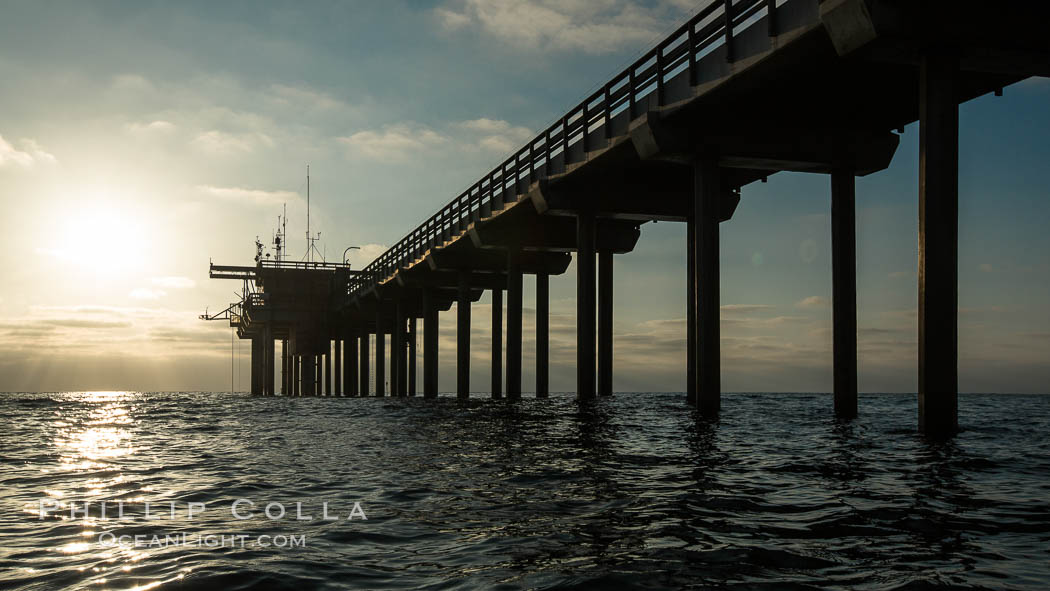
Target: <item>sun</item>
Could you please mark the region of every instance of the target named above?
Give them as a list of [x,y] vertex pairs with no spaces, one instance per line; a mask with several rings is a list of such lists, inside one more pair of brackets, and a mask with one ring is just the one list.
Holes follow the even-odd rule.
[[129,207],[122,207],[99,200],[83,199],[68,211],[61,213],[55,221],[53,236],[48,247],[39,250],[85,273],[110,279],[120,276],[125,276],[145,270],[154,247],[154,242],[146,219]]

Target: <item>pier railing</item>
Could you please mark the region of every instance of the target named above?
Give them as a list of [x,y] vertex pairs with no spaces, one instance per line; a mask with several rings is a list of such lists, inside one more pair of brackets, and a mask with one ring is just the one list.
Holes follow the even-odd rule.
[[[724,45],[726,60],[733,61],[732,42],[735,32],[754,23],[765,16],[770,36],[777,35],[776,6],[784,0],[713,0],[653,48],[569,111],[558,120],[382,254],[365,268],[364,273],[348,282],[348,295],[371,287],[389,277],[398,269],[418,259],[431,248],[442,244],[458,236],[472,223],[481,219],[484,205],[493,203],[502,204],[504,192],[523,190],[534,181],[564,170],[576,152],[584,158],[588,151],[603,146],[612,136],[612,119],[626,112],[628,122],[643,114],[654,103],[658,106],[665,105],[664,88],[671,79],[686,73],[691,87],[697,83],[697,60]],[[582,143],[582,150],[573,150]]]

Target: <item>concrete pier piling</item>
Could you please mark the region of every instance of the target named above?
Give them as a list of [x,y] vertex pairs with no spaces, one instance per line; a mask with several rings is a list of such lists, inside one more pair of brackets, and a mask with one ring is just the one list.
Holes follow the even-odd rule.
[[393,326],[391,333],[390,372],[391,396],[402,397],[404,392],[401,381],[402,375],[402,367],[404,360],[404,330],[405,322],[403,306],[400,300],[394,302]]
[[461,399],[469,398],[470,390],[470,333],[471,311],[470,286],[470,271],[461,270],[458,275],[457,308],[457,397]]
[[261,396],[264,392],[264,366],[265,362],[264,355],[264,345],[262,336],[256,336],[251,339],[250,382],[250,393],[254,396]]
[[686,299],[687,341],[686,396],[688,404],[697,405],[697,358],[696,353],[697,335],[696,298],[697,294],[696,261],[696,226],[694,214],[690,211],[687,215],[687,288]]
[[386,340],[385,334],[386,328],[386,319],[382,312],[381,302],[377,303],[375,339],[375,397],[383,397],[386,395]]
[[359,364],[359,396],[366,397],[370,395],[370,372],[369,361],[370,335],[367,330],[363,330],[360,335]]
[[397,324],[397,328],[399,335],[399,343],[397,348],[398,366],[398,383],[397,394],[400,398],[408,396],[408,330],[407,326],[408,320],[404,310],[401,310]]
[[924,54],[920,61],[919,137],[918,360],[918,421],[920,430],[928,436],[936,438],[949,436],[957,430],[958,382],[957,378],[958,256],[958,101],[956,85],[958,62],[953,53],[941,51]]
[[275,342],[273,332],[273,325],[272,321],[267,321],[264,326],[262,332],[263,362],[263,395],[268,396],[275,396]]
[[522,353],[523,273],[520,262],[520,255],[515,249],[508,254],[507,275],[507,331],[506,362],[506,388],[508,401],[520,400],[522,393]]
[[300,366],[300,357],[297,355],[291,355],[289,359],[290,373],[289,395],[296,397],[300,396],[299,382]]
[[312,355],[304,355],[302,358],[302,385],[303,395],[310,397],[316,396],[317,375],[316,366],[317,368],[316,356]]
[[595,279],[595,218],[592,212],[580,212],[577,217],[577,369],[577,399],[586,400],[595,398]]
[[331,367],[334,374],[333,381],[333,396],[344,396],[343,381],[342,341],[338,336],[333,341],[333,361]]
[[610,250],[601,250],[598,254],[598,322],[597,334],[598,364],[598,395],[611,395],[613,390],[613,254]]
[[331,342],[326,339],[325,342],[327,350],[321,357],[321,361],[323,366],[324,382],[324,396],[332,396],[333,392],[332,388],[333,384],[333,369],[332,356],[330,352],[331,348]]
[[359,336],[356,331],[351,331],[346,340],[346,348],[344,358],[344,377],[347,389],[347,396],[359,396],[360,392],[358,376],[358,348]]
[[282,377],[281,382],[281,394],[284,396],[290,396],[290,391],[289,385],[290,383],[290,371],[288,351],[288,340],[281,340],[281,373]]
[[423,354],[424,398],[436,398],[438,394],[438,330],[438,310],[433,291],[429,289],[425,289],[422,294],[422,303],[424,317]]
[[536,273],[536,319],[535,323],[536,337],[535,384],[537,398],[547,398],[549,394],[549,275],[544,272]]
[[491,397],[496,399],[502,398],[503,366],[503,350],[502,346],[503,330],[503,306],[502,289],[497,288],[491,290],[491,373]]
[[407,378],[408,396],[413,397],[417,395],[417,318],[414,314],[409,318],[408,341],[408,361]]
[[833,388],[834,408],[836,416],[843,419],[851,419],[857,417],[857,314],[856,281],[855,179],[852,170],[842,169],[831,172],[831,237],[832,263]]
[[715,158],[705,157],[694,162],[694,205],[693,218],[695,225],[694,277],[695,311],[696,357],[692,360],[695,369],[697,406],[702,416],[714,416],[719,414],[721,403],[720,358],[720,287],[719,232],[721,197],[721,173]]

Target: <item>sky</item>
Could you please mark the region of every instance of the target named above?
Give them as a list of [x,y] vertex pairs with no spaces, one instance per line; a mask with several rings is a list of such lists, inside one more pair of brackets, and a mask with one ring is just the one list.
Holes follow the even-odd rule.
[[[227,390],[248,388],[248,342],[232,342],[229,324],[197,320],[205,308],[218,311],[236,299],[237,283],[207,279],[208,262],[251,265],[256,235],[267,245],[286,204],[292,257],[305,255],[306,165],[311,165],[311,225],[328,260],[339,260],[346,246],[359,269],[668,33],[702,3],[691,0],[441,0],[430,2],[39,2],[0,0],[0,391],[97,390]],[[961,106],[959,257],[959,376],[963,392],[1046,392],[1050,374],[1050,190],[1041,174],[1050,160],[1050,81],[1034,78]],[[721,226],[722,382],[725,391],[829,391],[831,386],[830,180],[825,176],[781,173],[745,188],[734,218]],[[859,388],[865,392],[914,392],[916,388],[917,125],[910,125],[889,169],[857,180]],[[615,258],[615,389],[619,391],[682,391],[685,380],[685,226],[674,223],[645,224],[636,251]],[[551,279],[551,388],[571,392],[575,373],[575,273]],[[472,388],[482,392],[489,387],[488,296],[474,308]],[[441,389],[454,389],[455,308],[441,317]],[[533,384],[534,281],[525,278],[524,390]]]

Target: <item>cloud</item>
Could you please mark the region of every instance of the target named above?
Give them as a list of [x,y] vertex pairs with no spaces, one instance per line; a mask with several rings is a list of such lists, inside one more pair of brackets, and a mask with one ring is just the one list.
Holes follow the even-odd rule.
[[653,41],[696,7],[684,0],[664,1],[645,6],[638,2],[623,0],[605,0],[597,2],[554,0],[455,0],[433,10],[435,17],[445,31],[458,31],[473,26],[505,42],[525,48],[547,51],[569,51],[599,54],[614,52]]
[[436,16],[446,30],[457,30],[470,24],[472,19],[469,15],[453,11],[442,7],[439,7],[434,10]]
[[743,304],[729,304],[720,306],[720,310],[723,316],[726,315],[734,315],[749,314],[754,312],[770,310],[775,306],[767,305]]
[[77,315],[89,314],[90,315],[109,315],[122,317],[132,315],[131,312],[138,309],[131,309],[119,307],[105,306],[33,306],[30,311],[35,314],[42,314],[59,313]]
[[469,134],[468,142],[483,151],[494,152],[502,156],[520,147],[534,136],[533,130],[522,126],[515,126],[505,120],[485,118],[476,119],[461,122],[455,125]]
[[482,117],[476,119],[446,123],[439,130],[412,122],[405,122],[383,126],[379,129],[359,131],[348,136],[338,137],[336,141],[348,147],[353,155],[383,162],[403,162],[413,155],[432,154],[432,149],[440,146],[443,153],[488,153],[501,157],[518,148],[534,136],[534,132],[527,127],[515,125],[505,120]]
[[378,130],[368,130],[356,132],[349,136],[339,137],[337,141],[347,146],[357,154],[375,160],[387,162],[396,162],[404,160],[408,155],[446,142],[448,138],[425,126],[413,123],[401,123],[385,126]]
[[796,308],[813,309],[825,309],[829,307],[830,302],[827,298],[813,295],[805,298],[795,303]]
[[151,280],[151,284],[161,287],[175,289],[189,289],[196,286],[196,282],[192,279],[186,277],[176,276],[170,276],[166,277],[156,277]]
[[49,326],[69,328],[108,329],[123,328],[127,328],[131,326],[130,322],[122,321],[115,321],[72,318],[64,319],[51,319],[41,320],[40,323]]
[[155,134],[166,134],[176,130],[176,125],[170,122],[162,120],[156,120],[147,123],[137,122],[130,123],[125,126],[128,131],[134,134],[140,135]]
[[776,316],[771,318],[751,317],[721,317],[721,324],[726,327],[735,330],[766,330],[773,328],[789,325],[802,325],[812,323],[812,319],[799,316]]
[[985,273],[991,273],[995,271],[994,265],[987,263],[983,263],[978,266],[978,270]]
[[275,84],[270,87],[271,93],[270,99],[280,105],[292,106],[301,109],[330,110],[348,107],[347,103],[337,99],[326,93],[302,87],[296,87],[279,84]]
[[149,80],[142,76],[135,74],[120,74],[113,77],[111,87],[115,90],[123,93],[132,92],[141,93],[154,91],[155,87]]
[[149,330],[147,334],[152,341],[171,343],[191,343],[210,344],[225,347],[229,346],[228,334],[215,328],[227,328],[217,323],[202,323],[196,328],[171,328],[159,327]]
[[[491,119],[483,117],[477,119],[460,122],[458,125],[463,128],[486,133],[501,133],[505,132],[512,127],[510,123],[504,120]],[[522,128],[528,133],[528,129]]]
[[387,245],[371,243],[362,245],[357,249],[351,250],[346,254],[353,268],[362,269],[389,249]]
[[30,168],[39,164],[48,164],[57,162],[55,156],[44,150],[35,140],[24,138],[20,140],[21,150],[5,140],[0,134],[0,168],[17,166],[23,168]]
[[208,185],[200,185],[195,188],[204,194],[222,199],[260,206],[269,207],[299,200],[299,194],[291,191],[269,191],[258,189],[251,189],[239,187],[219,187]]
[[128,295],[130,298],[142,300],[154,300],[162,298],[168,295],[163,290],[147,288],[134,288]]
[[889,278],[894,279],[915,278],[917,274],[913,271],[895,271],[889,273],[888,276]]
[[268,135],[256,132],[246,133],[233,133],[216,130],[211,130],[199,134],[191,143],[200,150],[215,155],[231,155],[251,153],[261,147],[272,147],[276,144]]
[[[168,360],[182,352],[205,357],[229,357],[229,323],[199,321],[199,311],[181,310],[164,307],[144,307],[74,306],[30,306],[28,313],[16,318],[0,318],[0,353],[16,353],[35,363],[47,359],[63,359],[71,355],[87,355],[99,359],[149,358],[153,361]],[[182,333],[184,338],[174,339],[175,333]],[[169,330],[174,334],[162,334]]]

